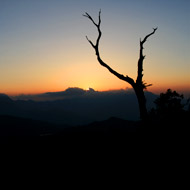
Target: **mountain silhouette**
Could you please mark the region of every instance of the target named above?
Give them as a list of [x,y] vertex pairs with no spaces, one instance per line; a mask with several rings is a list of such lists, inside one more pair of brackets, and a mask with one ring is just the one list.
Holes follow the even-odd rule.
[[[188,148],[189,120],[189,112],[186,112],[180,117],[173,118],[169,120],[158,120],[157,117],[153,117],[147,122],[137,120],[133,121],[114,116],[124,111],[127,117],[131,110],[130,103],[134,106],[135,98],[133,91],[125,92],[127,91],[97,92],[91,89],[91,92],[82,91],[72,98],[68,98],[60,100],[48,101],[18,100],[11,100],[7,95],[1,95],[0,108],[0,142],[3,146],[5,150],[18,150],[18,146],[23,154],[27,150],[31,151],[31,147],[34,151],[34,154],[44,151],[48,152],[57,152],[64,153],[64,156],[69,155],[83,155],[88,156],[90,151],[93,156],[96,152],[98,156],[105,152],[114,153],[120,152],[124,154],[128,152],[128,156],[138,153],[137,157],[145,153],[151,156],[153,155],[158,156],[160,152],[165,155],[172,152],[181,151],[185,152]],[[149,99],[155,100],[155,95],[151,93],[147,92]],[[9,115],[1,114],[9,111]],[[75,95],[75,89],[71,92]],[[5,112],[2,107],[7,108]],[[71,124],[73,125],[66,125],[63,123]]]
[[[11,103],[12,104],[6,107],[4,102],[4,106],[0,106],[0,111],[1,115],[9,115],[28,118],[50,122],[60,124],[77,125],[81,125],[91,123],[91,122],[105,120],[111,117],[115,117],[128,120],[139,120],[138,105],[136,99],[135,93],[131,89],[127,90],[120,90],[100,92],[96,91],[92,89],[88,90],[84,90],[79,88],[70,88],[66,90],[61,92],[54,92],[35,95],[26,96],[22,95],[23,96],[14,97],[14,101],[10,100]],[[148,100],[147,105],[150,109],[153,107],[153,102],[157,96],[149,92],[145,92]]]
[[[36,120],[29,119],[20,117],[17,117],[5,115],[1,115],[0,118],[0,135],[1,139],[3,137],[34,137],[41,136],[54,133],[58,130],[58,126],[49,123]],[[67,126],[62,126],[63,128]]]
[[1,105],[4,104],[11,104],[13,102],[11,98],[5,94],[0,94],[0,101]]

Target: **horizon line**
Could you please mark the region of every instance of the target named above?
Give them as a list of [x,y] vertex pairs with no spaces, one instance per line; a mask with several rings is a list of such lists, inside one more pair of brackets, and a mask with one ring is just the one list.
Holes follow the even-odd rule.
[[[126,91],[129,90],[133,90],[133,88],[132,87],[118,88],[109,89],[103,90],[96,90],[96,89],[91,87],[85,88],[78,87],[74,86],[75,87],[68,87],[63,90],[53,91],[47,91],[32,93],[34,92],[22,93],[12,93],[0,92],[0,94],[4,94],[10,96],[10,97],[25,96],[32,96],[45,94],[50,93],[56,93],[63,92],[69,89],[82,89],[80,90],[88,91],[93,90],[97,92],[106,92],[126,90]],[[150,92],[154,94],[159,95],[160,93],[164,93],[168,90],[166,89],[171,89],[179,93],[184,95],[184,96],[189,98],[190,96],[190,90],[180,89],[167,88],[163,88],[162,90],[160,89],[156,90],[152,90],[146,89],[145,92]]]

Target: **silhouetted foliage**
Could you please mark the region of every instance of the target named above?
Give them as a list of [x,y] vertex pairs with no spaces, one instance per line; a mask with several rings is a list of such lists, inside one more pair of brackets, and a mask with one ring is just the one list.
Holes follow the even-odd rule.
[[155,102],[157,109],[158,113],[162,114],[169,113],[178,113],[182,111],[184,106],[184,104],[182,104],[182,101],[184,97],[182,97],[184,96],[179,94],[175,91],[170,90],[172,89],[168,89],[166,93],[161,93],[159,98],[155,100]]
[[184,97],[183,95],[171,90],[172,89],[169,89],[165,92],[167,93],[161,93],[160,95],[154,102],[156,106],[156,107],[151,110],[149,114],[149,115],[151,119],[159,121],[163,125],[171,126],[175,127],[178,125],[182,126],[186,126],[189,122],[188,119],[189,115],[189,111],[184,109],[185,105]]
[[144,47],[143,46],[147,39],[156,32],[157,28],[153,28],[153,32],[145,36],[143,40],[140,39],[140,51],[138,63],[137,76],[136,81],[132,78],[127,75],[124,75],[119,73],[113,69],[107,64],[103,61],[100,55],[99,50],[99,44],[102,33],[100,28],[101,22],[101,9],[99,12],[99,19],[97,24],[92,17],[86,12],[83,16],[87,17],[96,27],[98,31],[98,36],[95,45],[91,40],[90,41],[86,35],[86,37],[88,41],[94,49],[97,57],[97,59],[100,64],[101,65],[106,68],[114,75],[121,80],[123,80],[128,83],[132,86],[135,92],[136,96],[138,100],[140,115],[140,116],[142,120],[146,120],[147,118],[146,97],[145,99],[144,91],[147,87],[152,85],[153,84],[148,84],[143,81],[143,62],[145,58],[145,55],[143,55],[143,51]]
[[184,99],[184,96],[179,94],[175,91],[173,91],[170,89],[168,89],[166,93],[161,93],[159,99],[158,97],[155,101],[156,107],[156,114],[157,114],[161,117],[167,117],[173,115],[179,114],[183,112],[184,104],[182,104],[182,100]]
[[189,113],[190,111],[190,98],[188,98],[187,102],[187,106]]

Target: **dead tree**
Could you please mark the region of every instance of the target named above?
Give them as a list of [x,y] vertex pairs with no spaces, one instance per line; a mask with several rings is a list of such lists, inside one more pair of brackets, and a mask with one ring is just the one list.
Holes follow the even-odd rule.
[[91,20],[92,22],[96,27],[98,31],[98,37],[95,45],[91,40],[90,41],[86,35],[86,37],[88,41],[94,49],[97,57],[98,62],[104,67],[108,69],[111,73],[120,79],[125,81],[130,84],[133,88],[137,97],[139,106],[140,116],[142,120],[144,120],[148,117],[147,116],[146,99],[144,93],[144,89],[148,88],[147,87],[153,85],[144,83],[142,79],[143,77],[143,62],[145,58],[144,54],[143,56],[143,51],[144,47],[143,46],[146,41],[150,36],[154,34],[157,29],[158,28],[153,28],[153,32],[145,36],[143,40],[140,39],[140,53],[138,62],[138,66],[137,77],[136,81],[127,75],[125,76],[121,74],[114,70],[101,59],[99,49],[99,44],[102,33],[100,28],[101,22],[101,9],[99,12],[99,19],[97,24],[92,17],[86,12],[83,16],[84,16]]

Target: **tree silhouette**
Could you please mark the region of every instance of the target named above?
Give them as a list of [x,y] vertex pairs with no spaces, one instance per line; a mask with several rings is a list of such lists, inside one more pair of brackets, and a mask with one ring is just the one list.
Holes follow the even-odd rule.
[[161,93],[160,96],[153,102],[156,104],[156,108],[157,109],[153,110],[157,116],[159,116],[160,119],[170,119],[172,118],[174,120],[178,118],[176,117],[180,117],[183,114],[184,110],[185,103],[184,105],[182,102],[184,98],[182,94],[181,95],[176,92],[177,91],[173,91],[170,89],[168,89],[166,93]]
[[149,86],[151,86],[151,84],[148,84],[148,85],[142,80],[143,76],[143,63],[145,56],[143,55],[143,51],[144,47],[143,46],[146,41],[150,36],[154,34],[157,29],[158,28],[153,28],[153,32],[145,36],[143,40],[140,39],[140,53],[138,63],[138,68],[136,81],[127,75],[125,76],[122,74],[121,74],[114,70],[101,59],[99,51],[99,44],[102,33],[100,28],[101,22],[101,9],[99,12],[99,19],[97,24],[92,17],[86,12],[83,16],[84,16],[91,20],[92,22],[96,27],[98,31],[98,37],[95,45],[91,40],[90,41],[86,35],[86,37],[88,41],[94,49],[97,57],[98,62],[104,67],[108,69],[111,73],[120,79],[125,81],[130,84],[133,88],[137,97],[139,106],[140,116],[142,120],[144,120],[148,117],[147,116],[146,99],[144,93],[144,89],[145,89]]

